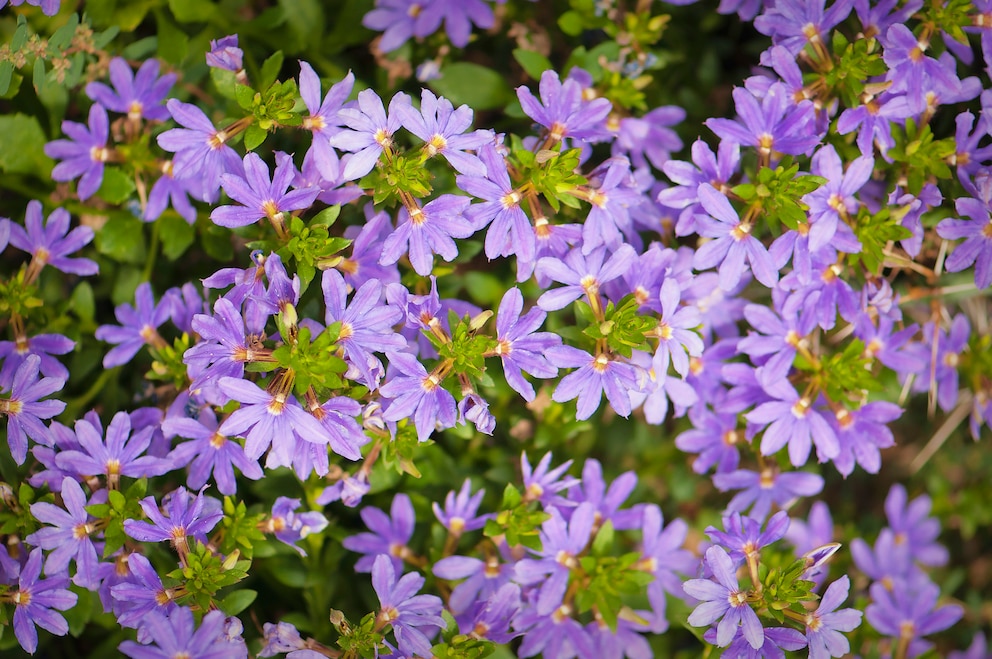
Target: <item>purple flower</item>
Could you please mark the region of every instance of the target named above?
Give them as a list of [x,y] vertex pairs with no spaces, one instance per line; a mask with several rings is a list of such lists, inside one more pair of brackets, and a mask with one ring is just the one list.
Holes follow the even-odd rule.
[[[462,105],[455,109],[449,100],[437,97],[427,89],[422,89],[420,111],[416,110],[410,105],[403,105],[396,109],[402,121],[403,127],[424,141],[423,154],[426,159],[440,154],[461,174],[480,175],[484,173],[484,165],[476,158],[463,152],[467,149],[477,149],[485,144],[494,142],[494,133],[490,130],[477,130],[471,133],[465,133],[472,123],[473,111],[466,105]],[[447,3],[451,10],[466,3]],[[432,7],[446,4],[444,0],[434,0]]]
[[767,162],[777,153],[796,155],[807,154],[820,143],[821,138],[815,129],[815,114],[812,102],[807,100],[793,104],[783,83],[774,83],[760,101],[749,89],[739,87],[732,90],[736,109],[742,123],[724,118],[711,118],[704,123],[721,138],[734,141],[743,146],[750,146],[757,149],[760,158]]
[[862,154],[869,155],[874,151],[873,143],[877,145],[883,157],[890,161],[886,153],[896,145],[891,132],[892,123],[903,121],[914,113],[910,109],[905,96],[896,96],[886,93],[878,96],[870,95],[863,96],[861,106],[845,109],[837,120],[837,132],[843,135],[858,129],[857,144]]
[[824,483],[823,478],[816,474],[801,472],[780,473],[777,467],[767,466],[760,472],[741,469],[725,474],[718,473],[713,476],[713,481],[718,490],[725,491],[736,489],[742,490],[735,495],[728,505],[727,510],[744,513],[750,507],[750,516],[759,520],[765,520],[773,503],[784,508],[790,501],[801,496],[813,496],[822,491]]
[[446,627],[446,623],[440,615],[443,605],[439,597],[432,595],[416,595],[424,583],[424,578],[414,571],[405,575],[397,581],[394,566],[387,556],[379,555],[375,560],[371,570],[373,587],[380,601],[380,610],[376,619],[391,625],[397,644],[401,652],[427,657],[431,655],[431,644],[429,638],[437,631]]
[[38,644],[36,625],[56,635],[63,636],[68,632],[69,627],[64,617],[54,611],[65,611],[75,606],[77,602],[77,595],[67,589],[69,581],[67,577],[59,575],[39,580],[42,563],[42,550],[37,548],[32,550],[25,564],[16,578],[17,586],[6,593],[5,598],[14,605],[13,622],[15,637],[23,649],[30,654],[34,654]]
[[662,633],[668,629],[668,621],[665,615],[666,607],[666,592],[678,597],[683,597],[682,578],[678,574],[691,574],[696,568],[699,562],[690,551],[683,548],[688,531],[688,525],[681,519],[673,519],[665,526],[663,515],[659,507],[653,504],[648,504],[643,507],[643,516],[641,560],[638,566],[654,576],[654,580],[647,587],[648,598],[654,614],[651,631],[655,633]]
[[351,93],[354,83],[354,75],[350,72],[339,82],[331,86],[322,101],[320,95],[320,80],[309,63],[300,60],[299,90],[310,116],[304,117],[302,127],[313,132],[313,144],[318,152],[328,156],[333,154],[327,139],[339,131],[338,113]]
[[693,259],[693,267],[698,270],[705,270],[719,265],[719,286],[725,291],[733,290],[740,281],[745,271],[745,260],[749,264],[752,272],[757,280],[769,288],[774,287],[778,280],[778,270],[762,243],[752,234],[753,224],[742,222],[727,198],[708,183],[702,183],[698,189],[699,200],[707,214],[697,214],[695,218],[699,235],[715,239],[700,245]]
[[38,379],[41,359],[36,355],[29,355],[14,373],[7,398],[0,398],[0,413],[7,416],[7,440],[12,457],[18,465],[24,464],[27,452],[27,437],[46,445],[52,445],[52,436],[41,419],[49,419],[63,411],[67,404],[58,400],[39,400],[63,389],[65,379],[50,377]]
[[226,172],[238,172],[242,167],[242,163],[236,152],[226,144],[230,136],[225,130],[217,130],[199,107],[169,98],[167,107],[171,115],[183,128],[175,128],[158,135],[158,143],[164,150],[174,153],[173,168],[177,179],[196,179],[200,198],[206,202],[215,201],[221,175]]
[[65,573],[71,559],[75,561],[76,571],[73,582],[87,589],[95,590],[100,580],[97,572],[98,558],[96,548],[90,535],[96,532],[96,526],[90,523],[91,517],[84,508],[87,504],[86,497],[77,481],[67,476],[63,481],[60,492],[66,510],[53,504],[42,502],[31,504],[31,514],[40,522],[48,525],[24,538],[28,544],[52,551],[48,556],[45,565],[45,572],[50,575]]
[[897,638],[900,643],[908,644],[907,657],[915,657],[932,647],[921,637],[945,630],[962,618],[964,612],[961,606],[953,604],[935,608],[940,591],[937,586],[929,582],[925,582],[918,588],[910,588],[901,582],[895,582],[891,590],[881,583],[874,583],[869,590],[873,601],[866,609],[865,618],[879,633]]
[[382,303],[383,284],[376,280],[369,280],[363,283],[352,298],[350,305],[346,305],[347,286],[341,274],[332,269],[324,272],[321,285],[325,304],[325,324],[340,323],[337,344],[343,348],[346,359],[360,371],[370,389],[377,388],[382,367],[381,362],[372,353],[401,351],[407,347],[407,341],[391,329],[402,319],[402,311],[395,306]]
[[637,206],[645,199],[634,186],[627,159],[620,157],[613,157],[602,164],[590,176],[590,181],[593,185],[589,191],[590,211],[583,224],[583,236],[582,251],[585,256],[601,245],[613,251],[617,250],[623,243],[623,236],[621,232],[629,237],[632,243],[636,240],[636,233],[633,229],[628,209]]
[[192,497],[183,486],[167,495],[169,500],[167,504],[168,515],[163,515],[152,496],[147,497],[140,502],[141,507],[150,522],[128,519],[124,523],[124,531],[134,539],[145,542],[156,542],[169,541],[182,557],[188,548],[186,544],[187,537],[191,535],[205,536],[222,518],[224,513],[218,507],[208,506],[202,491]]
[[272,445],[267,461],[281,465],[293,464],[292,456],[297,450],[296,437],[317,445],[326,445],[331,440],[328,431],[314,417],[303,410],[293,396],[280,391],[271,393],[250,382],[230,377],[219,379],[219,387],[226,396],[241,403],[241,407],[233,412],[221,425],[218,432],[226,436],[245,435],[245,455],[251,460],[256,460]]
[[428,36],[436,30],[440,23],[437,17],[425,13],[425,9],[433,0],[376,0],[375,7],[362,18],[362,25],[368,29],[384,32],[378,46],[381,51],[388,53],[400,47],[413,36],[420,38]]
[[845,575],[830,585],[822,597],[816,610],[806,614],[806,635],[810,651],[809,655],[810,659],[823,659],[846,656],[850,651],[849,641],[840,633],[851,631],[860,625],[862,615],[860,611],[850,608],[836,610],[847,597],[850,585],[849,578]]
[[717,473],[725,473],[735,470],[739,464],[740,454],[737,444],[744,440],[744,433],[737,430],[737,415],[730,413],[717,413],[701,405],[690,410],[689,415],[692,424],[691,428],[683,432],[675,438],[676,447],[685,452],[698,454],[692,465],[694,472],[699,474],[706,473],[715,464]]
[[155,182],[149,194],[143,218],[146,222],[154,220],[161,216],[170,202],[175,210],[190,224],[195,224],[197,215],[196,209],[191,204],[188,197],[191,193],[190,180],[176,179],[174,175],[174,164],[172,160],[162,162],[161,168],[162,174]]
[[423,11],[424,29],[428,34],[420,34],[416,36],[426,36],[436,31],[443,18],[445,26],[445,30],[452,44],[459,48],[463,48],[468,44],[471,34],[472,24],[481,29],[486,30],[492,27],[494,22],[494,14],[488,3],[481,0],[431,0],[426,2]]
[[593,639],[581,624],[572,617],[573,609],[568,605],[563,605],[548,615],[539,615],[533,607],[527,607],[514,618],[513,628],[519,632],[523,632],[523,639],[517,652],[519,657],[524,658],[540,655],[545,659],[571,659],[578,657],[585,659],[599,659]]
[[554,333],[536,331],[543,323],[547,314],[539,308],[533,308],[521,317],[523,297],[519,289],[515,287],[508,290],[503,296],[498,309],[496,326],[497,334],[497,345],[495,351],[502,361],[503,371],[508,384],[529,402],[533,400],[536,394],[531,384],[523,378],[522,371],[541,378],[554,378],[559,370],[548,361],[546,354],[549,349],[561,345],[561,338]]
[[523,86],[517,88],[517,95],[525,114],[547,129],[547,138],[551,144],[558,143],[567,137],[581,140],[594,141],[607,137],[608,133],[605,128],[605,121],[612,107],[610,101],[604,98],[598,98],[588,101],[584,100],[580,83],[573,78],[567,78],[563,84],[557,73],[551,69],[543,72],[539,85],[540,103],[528,88]]
[[927,106],[927,94],[937,88],[952,89],[961,84],[954,75],[954,71],[935,59],[923,54],[928,47],[928,43],[921,43],[909,28],[902,24],[894,24],[887,29],[882,37],[883,47],[883,59],[888,67],[887,79],[894,84],[887,90],[893,94],[903,92],[910,111],[914,114],[922,112]]
[[454,535],[460,535],[464,532],[477,530],[483,527],[491,515],[477,515],[478,508],[485,493],[484,488],[471,495],[471,481],[466,478],[458,494],[451,490],[446,496],[443,510],[436,502],[432,503],[432,508],[439,522]]
[[562,259],[547,257],[539,259],[537,269],[539,275],[567,285],[545,292],[538,300],[538,306],[545,311],[552,311],[561,309],[584,295],[588,297],[590,304],[600,305],[599,292],[605,284],[625,274],[635,258],[635,250],[629,244],[623,244],[606,260],[607,251],[605,247],[598,248],[587,255],[583,255],[581,248],[574,248]]
[[148,120],[165,121],[171,116],[162,104],[176,80],[176,74],[170,73],[158,78],[159,64],[155,59],[146,60],[140,67],[136,76],[132,72],[130,67],[123,58],[117,57],[110,61],[109,74],[114,90],[102,83],[92,82],[87,85],[85,93],[108,110],[128,115],[129,120],[135,121],[143,117]]
[[932,400],[935,398],[941,409],[949,413],[957,404],[959,385],[958,365],[961,353],[966,349],[970,332],[970,324],[965,314],[959,314],[953,320],[949,332],[931,322],[926,323],[923,328],[923,342],[912,346],[925,363],[925,368],[914,381],[913,390],[919,392],[928,391]]
[[544,455],[535,468],[532,469],[525,452],[521,457],[522,482],[525,489],[525,499],[529,501],[538,500],[546,507],[554,505],[560,507],[568,504],[566,499],[557,495],[557,493],[579,484],[580,480],[573,477],[562,477],[571,465],[573,460],[568,460],[562,464],[552,469],[549,467],[553,454],[549,452]]
[[274,533],[277,539],[295,549],[302,557],[307,553],[295,543],[312,533],[319,533],[327,526],[328,522],[324,515],[318,511],[296,512],[301,503],[299,499],[279,496],[273,506],[270,518],[265,522],[263,527],[265,531]]
[[825,0],[802,0],[783,5],[777,4],[767,8],[765,12],[754,20],[755,29],[761,33],[772,37],[773,43],[786,47],[793,56],[797,56],[807,44],[811,44],[817,52],[821,51],[830,40],[829,36],[832,29],[849,15],[854,5],[854,0],[836,0],[829,10],[824,11]]
[[384,149],[393,147],[392,136],[401,124],[401,118],[397,109],[410,104],[409,96],[401,92],[394,95],[390,102],[388,117],[381,99],[374,91],[367,89],[358,94],[358,108],[345,108],[339,111],[338,116],[348,128],[330,137],[330,145],[341,150],[355,153],[348,162],[341,177],[346,180],[358,179],[369,173],[375,165]]
[[42,334],[29,337],[27,336],[18,337],[13,341],[0,341],[0,357],[3,363],[0,369],[0,385],[9,385],[15,372],[29,355],[34,355],[40,358],[40,371],[44,376],[68,379],[69,371],[61,362],[51,355],[69,353],[75,348],[75,342],[60,334]]
[[729,551],[729,555],[737,565],[752,560],[759,554],[761,549],[784,537],[790,524],[789,515],[784,511],[780,511],[769,519],[763,532],[760,521],[736,512],[723,519],[724,532],[712,526],[707,527],[705,532],[711,539]]
[[130,573],[125,580],[110,587],[110,592],[114,602],[114,611],[121,626],[141,629],[139,636],[150,638],[147,629],[148,620],[159,619],[172,614],[178,607],[174,600],[177,594],[174,590],[165,588],[157,572],[146,557],[139,553],[135,552],[127,555],[126,565]]
[[[580,482],[568,490],[568,499],[576,505],[586,502],[591,503],[594,507],[597,528],[609,520],[615,529],[622,530],[638,528],[642,520],[642,505],[636,505],[632,508],[620,511],[620,508],[636,487],[637,477],[634,472],[628,471],[621,474],[607,487],[603,478],[602,467],[599,461],[589,458],[584,464]],[[563,509],[566,516],[570,516],[571,509]]]
[[123,365],[131,361],[143,345],[147,344],[156,348],[161,348],[167,345],[156,329],[170,317],[171,309],[170,299],[164,298],[156,305],[150,284],[146,282],[138,286],[135,293],[135,306],[121,304],[115,308],[115,315],[121,326],[101,325],[95,332],[96,339],[117,345],[104,356],[103,364],[105,368]]
[[660,106],[640,117],[625,117],[621,119],[616,139],[612,146],[612,155],[627,154],[635,168],[645,167],[648,163],[661,170],[669,160],[672,152],[682,151],[683,143],[675,131],[668,127],[681,122],[686,118],[686,110],[677,106]]
[[716,155],[704,141],[698,138],[691,148],[691,163],[680,161],[667,161],[662,167],[663,171],[675,185],[659,192],[657,198],[660,203],[670,207],[683,209],[675,229],[676,235],[683,236],[695,232],[694,215],[700,211],[698,193],[699,186],[705,182],[723,191],[737,172],[740,162],[740,145],[734,140],[721,140]]
[[236,34],[227,36],[217,40],[210,40],[210,51],[206,53],[205,59],[208,66],[234,72],[237,72],[243,69],[243,52],[238,46],[239,38]]
[[819,462],[835,458],[839,453],[839,443],[833,430],[821,410],[815,407],[815,402],[804,396],[800,396],[787,379],[780,379],[779,374],[770,374],[759,368],[758,378],[765,390],[774,400],[763,403],[744,416],[749,422],[764,429],[760,450],[763,456],[771,456],[788,443],[790,461],[794,467],[804,466],[808,458],[812,443],[816,445]]
[[453,238],[467,238],[476,231],[464,215],[470,204],[469,198],[457,195],[442,195],[422,207],[409,210],[405,207],[400,210],[397,229],[384,241],[382,254],[379,260],[380,265],[390,265],[396,262],[407,252],[415,271],[422,276],[428,276],[433,268],[433,255],[437,254],[450,263],[459,253]]
[[596,512],[592,503],[583,502],[573,511],[570,520],[566,522],[557,508],[549,508],[550,518],[543,522],[540,533],[541,549],[537,554],[540,558],[523,558],[515,564],[514,580],[522,585],[533,585],[537,587],[536,612],[540,615],[548,615],[562,606],[571,571],[578,567],[578,558],[591,541]]
[[689,357],[700,357],[704,346],[701,338],[693,329],[700,325],[700,316],[698,310],[691,306],[680,306],[681,292],[679,285],[674,279],[666,279],[660,289],[659,299],[662,311],[658,326],[654,330],[658,345],[653,361],[653,365],[656,375],[661,376],[668,372],[670,362],[678,374],[684,378],[689,374]]
[[162,424],[163,431],[169,436],[177,435],[193,440],[181,443],[170,453],[168,458],[174,469],[189,465],[187,484],[191,490],[198,490],[205,486],[212,475],[221,494],[232,495],[237,491],[234,470],[235,465],[246,478],[257,480],[263,476],[263,472],[257,461],[247,458],[241,445],[218,431],[216,418],[210,410],[201,413],[198,419],[169,417]]
[[228,376],[240,379],[244,373],[244,363],[255,359],[257,350],[255,342],[247,339],[243,316],[228,298],[222,297],[214,303],[214,315],[196,314],[192,321],[192,328],[202,339],[184,353],[183,362],[189,366],[189,374],[192,379],[191,389],[198,390],[208,385],[214,385],[220,377]]
[[211,215],[211,221],[221,226],[232,228],[250,225],[265,217],[277,227],[288,225],[286,213],[309,208],[321,191],[317,188],[305,188],[287,192],[296,172],[291,156],[280,152],[276,154],[277,166],[270,181],[268,167],[255,152],[246,154],[243,161],[245,176],[227,173],[221,175],[220,180],[225,192],[242,206],[227,205],[215,208]]
[[384,419],[388,421],[398,421],[412,417],[420,441],[426,441],[439,423],[443,429],[455,426],[456,420],[456,404],[453,397],[442,385],[438,374],[435,370],[429,374],[421,363],[414,357],[406,353],[395,353],[390,358],[391,364],[402,374],[393,377],[380,388],[381,395],[390,400],[384,412]]
[[125,641],[120,644],[119,651],[132,659],[173,659],[177,657],[188,657],[188,659],[246,659],[247,652],[243,643],[232,642],[225,632],[226,616],[221,610],[210,611],[203,617],[200,626],[196,629],[191,609],[184,607],[179,607],[168,616],[150,616],[144,627],[154,644],[141,645],[133,641]]
[[881,465],[880,449],[886,448],[896,445],[892,432],[887,425],[901,416],[902,408],[895,404],[883,401],[875,401],[864,405],[856,410],[850,411],[843,409],[837,411],[831,421],[836,433],[840,451],[833,461],[839,472],[846,477],[853,471],[855,461],[868,473],[878,473]]
[[992,216],[989,211],[992,206],[992,175],[984,169],[975,179],[978,198],[965,197],[956,199],[955,205],[957,212],[969,219],[944,219],[937,226],[938,235],[945,240],[965,238],[964,242],[958,245],[947,259],[945,264],[948,272],[959,272],[975,264],[975,284],[980,290],[992,286]]
[[509,177],[505,159],[492,144],[486,143],[479,148],[478,157],[484,168],[483,173],[474,172],[470,175],[459,175],[456,180],[458,188],[486,202],[473,205],[464,213],[477,231],[491,223],[486,236],[485,246],[486,256],[491,260],[499,256],[509,256],[516,253],[523,261],[533,261],[536,253],[536,237],[534,229],[520,205],[522,197],[515,189]]
[[[746,659],[787,659],[784,650],[794,651],[802,649],[807,645],[806,640],[802,633],[790,628],[777,627],[763,629],[763,644],[755,650],[740,629],[725,651],[721,654],[721,658]],[[704,640],[710,643],[715,643],[717,636],[717,630],[710,628],[703,635]]]
[[81,200],[89,199],[101,186],[105,164],[111,157],[111,149],[106,148],[109,135],[109,122],[106,110],[101,104],[97,103],[91,106],[89,113],[88,126],[70,121],[62,121],[62,131],[72,139],[68,140],[56,140],[45,145],[44,151],[47,156],[62,161],[53,168],[51,176],[54,181],[70,181],[81,176],[76,192]]
[[706,552],[704,560],[712,572],[717,582],[706,579],[693,579],[686,581],[683,587],[687,594],[701,601],[689,617],[689,624],[695,626],[707,626],[718,621],[716,643],[720,648],[730,644],[737,632],[738,626],[742,627],[744,636],[753,649],[760,649],[765,642],[761,623],[747,601],[747,592],[741,590],[735,573],[734,564],[723,548],[712,545]]
[[385,555],[391,560],[396,572],[402,572],[404,559],[412,554],[406,545],[412,537],[416,520],[414,510],[409,498],[406,494],[400,493],[394,496],[389,515],[377,508],[369,506],[364,507],[360,514],[364,523],[371,531],[357,534],[344,539],[341,544],[347,549],[364,555],[356,562],[355,569],[360,572],[370,572],[378,556]]
[[604,392],[614,412],[626,418],[632,410],[630,392],[641,390],[636,367],[619,359],[611,359],[604,352],[594,356],[580,349],[564,345],[548,349],[547,355],[550,362],[560,368],[576,368],[577,370],[563,377],[555,389],[552,398],[555,402],[565,402],[577,398],[576,418],[580,420],[588,419],[598,409]]
[[894,543],[905,548],[912,558],[925,565],[932,567],[946,564],[948,560],[948,550],[937,542],[940,531],[939,521],[928,516],[932,503],[931,498],[923,494],[907,504],[907,492],[901,484],[894,484],[890,490],[885,501],[885,509],[890,528],[894,534]]
[[383,266],[378,263],[382,250],[382,243],[393,230],[390,217],[385,211],[375,212],[373,204],[369,203],[364,207],[365,223],[360,227],[352,226],[345,229],[345,237],[353,240],[351,257],[343,260],[337,267],[352,288],[359,289],[366,281],[375,280],[384,285],[398,283],[400,279],[397,266]]
[[63,208],[54,209],[43,226],[42,206],[40,202],[33,200],[28,203],[25,214],[25,227],[15,223],[10,224],[10,245],[32,255],[32,268],[40,269],[47,264],[65,273],[87,276],[95,274],[99,271],[97,263],[87,258],[69,258],[68,255],[79,250],[93,240],[94,234],[92,228],[80,226],[70,230],[70,214]]

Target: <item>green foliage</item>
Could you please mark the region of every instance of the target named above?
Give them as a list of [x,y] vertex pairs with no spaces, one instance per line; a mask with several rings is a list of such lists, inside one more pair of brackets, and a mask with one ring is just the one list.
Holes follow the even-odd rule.
[[864,343],[857,339],[852,339],[843,349],[824,358],[817,364],[811,364],[801,355],[797,356],[795,366],[802,370],[813,371],[812,382],[818,391],[823,391],[829,400],[839,403],[846,400],[856,401],[862,398],[864,392],[880,390],[881,385],[871,371],[872,359],[866,355]]
[[29,317],[43,306],[44,302],[39,296],[39,292],[36,286],[27,284],[26,279],[26,270],[22,268],[12,277],[8,280],[0,280],[0,313]]
[[489,68],[470,62],[456,62],[443,67],[441,77],[428,83],[437,94],[446,97],[455,107],[465,103],[475,110],[484,110],[502,107],[511,100],[512,94],[504,76]]
[[598,340],[605,339],[607,345],[612,352],[630,358],[634,349],[651,352],[647,341],[653,330],[659,326],[659,320],[655,317],[640,314],[640,305],[632,294],[622,298],[615,308],[612,302],[608,302],[604,315],[606,319],[599,323],[591,314],[591,310],[585,302],[579,302],[575,305],[581,309],[580,314],[586,317],[590,324],[582,331],[586,336]]
[[645,586],[654,580],[653,575],[635,567],[640,559],[640,552],[631,552],[616,556],[614,544],[616,539],[612,523],[607,521],[597,532],[592,544],[592,553],[578,559],[579,569],[572,572],[572,581],[578,585],[575,597],[578,612],[585,612],[595,609],[605,624],[615,631],[621,614],[624,610],[623,597],[643,592]]
[[412,421],[398,424],[395,438],[390,441],[381,441],[382,451],[379,458],[384,466],[392,469],[401,474],[407,474],[415,478],[421,478],[421,473],[415,463],[415,457],[426,447],[432,445],[434,440],[420,441]]
[[784,555],[774,555],[765,549],[761,555],[762,563],[758,573],[761,581],[763,600],[767,606],[769,615],[781,624],[786,622],[784,611],[788,609],[798,613],[806,613],[802,603],[814,600],[817,596],[811,592],[815,583],[801,578],[807,567],[805,559],[801,558],[794,560]]
[[912,118],[906,120],[905,130],[894,125],[892,133],[896,145],[888,151],[888,156],[898,163],[902,163],[901,171],[905,177],[907,191],[914,195],[918,195],[926,183],[933,179],[950,179],[952,174],[946,160],[955,153],[955,141],[952,137],[936,139],[929,124],[917,125]]
[[383,640],[383,635],[376,629],[377,617],[375,613],[366,614],[357,626],[351,624],[340,611],[331,610],[331,621],[339,635],[337,642],[342,651],[341,659],[372,659],[386,650]]
[[[265,516],[264,514],[249,514],[247,507],[243,501],[236,501],[229,496],[225,496],[223,506],[224,515],[222,519],[219,537],[215,539],[220,552],[225,555],[229,555],[237,551],[247,559],[251,559],[256,545],[265,541],[265,534],[258,528]],[[230,438],[226,441],[236,441]]]
[[871,213],[866,207],[861,207],[852,227],[862,246],[861,253],[849,255],[848,259],[851,264],[861,263],[866,271],[873,274],[877,274],[885,260],[885,250],[888,243],[912,237],[912,232],[899,224],[901,218],[893,214],[889,207],[883,207],[878,213]]
[[861,103],[862,96],[868,89],[869,80],[886,72],[886,66],[874,43],[868,40],[860,39],[851,42],[839,31],[834,31],[833,36],[832,47],[834,55],[834,65],[822,75],[823,82],[827,88],[829,97],[839,97],[847,107],[858,107]]
[[391,205],[402,198],[402,192],[416,199],[423,199],[432,193],[431,173],[424,167],[419,154],[415,155],[400,155],[393,157],[380,157],[379,164],[359,184],[364,188],[371,188],[373,192],[373,200],[376,205],[383,204]]
[[16,495],[10,485],[6,483],[0,483],[0,535],[27,537],[41,526],[31,513],[30,506],[36,502],[37,494],[27,483],[21,483],[18,487]]
[[580,185],[587,183],[586,179],[576,172],[580,158],[580,149],[573,149],[563,152],[547,149],[534,153],[524,147],[522,141],[514,135],[511,142],[510,162],[518,171],[521,179],[533,186],[538,193],[542,194],[556,212],[560,210],[562,204],[576,209],[581,205],[573,193]]
[[285,247],[278,252],[285,261],[290,258],[296,263],[296,269],[301,281],[301,294],[306,291],[314,277],[318,268],[328,263],[333,256],[350,245],[352,241],[344,238],[330,235],[329,228],[340,209],[339,205],[324,210],[308,224],[298,217],[292,217],[289,224],[289,241]]
[[91,505],[87,507],[87,511],[96,518],[105,520],[104,537],[105,541],[103,557],[107,559],[132,539],[124,532],[124,521],[130,519],[142,519],[144,514],[140,506],[140,500],[145,496],[147,489],[147,479],[138,479],[124,492],[117,490],[108,490],[108,503]]
[[342,387],[343,383],[340,377],[347,369],[347,364],[335,354],[336,347],[334,343],[340,326],[334,329],[328,328],[311,341],[311,331],[309,327],[300,327],[297,339],[293,342],[284,344],[273,351],[272,358],[279,367],[288,371],[292,371],[295,377],[294,388],[298,396],[302,396],[313,385],[319,396],[324,397],[329,393]]
[[541,546],[539,534],[539,528],[544,521],[550,518],[549,514],[538,510],[530,498],[525,499],[512,484],[508,484],[504,490],[500,509],[496,516],[487,520],[484,530],[484,534],[492,539],[503,535],[510,546],[521,545],[534,550],[539,550]]
[[159,381],[171,383],[178,391],[189,385],[186,367],[183,361],[183,355],[192,345],[192,340],[188,333],[184,333],[171,344],[160,348],[151,347],[150,351],[154,360],[151,368],[146,374],[146,378],[152,381]]
[[251,564],[251,560],[238,560],[240,553],[236,550],[224,560],[207,546],[193,539],[185,558],[185,565],[168,573],[168,577],[182,584],[184,592],[175,599],[177,603],[184,606],[194,606],[203,612],[220,605],[220,601],[216,597],[218,592],[227,587],[232,586],[247,577]]
[[798,175],[799,165],[785,161],[774,169],[763,167],[756,173],[755,182],[738,185],[732,188],[732,193],[742,199],[747,206],[746,216],[751,217],[764,217],[774,229],[779,221],[792,230],[807,222],[806,212],[809,208],[800,198],[822,186],[827,181],[823,177],[811,175]]
[[434,344],[443,360],[451,360],[454,372],[475,379],[482,378],[486,369],[484,355],[494,349],[497,343],[495,339],[489,336],[478,333],[478,329],[473,320],[467,316],[460,319],[454,311],[450,312],[449,327],[453,328],[451,333],[450,342],[443,342],[426,330],[423,332]]

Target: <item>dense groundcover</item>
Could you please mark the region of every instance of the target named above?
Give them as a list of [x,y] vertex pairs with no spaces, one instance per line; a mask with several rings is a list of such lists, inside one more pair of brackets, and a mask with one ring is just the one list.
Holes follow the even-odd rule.
[[987,637],[992,616],[992,328],[992,4],[987,0],[733,0],[667,3],[648,0],[0,0],[0,427],[0,655],[7,656],[218,659],[247,657],[644,659],[648,657],[992,657]]

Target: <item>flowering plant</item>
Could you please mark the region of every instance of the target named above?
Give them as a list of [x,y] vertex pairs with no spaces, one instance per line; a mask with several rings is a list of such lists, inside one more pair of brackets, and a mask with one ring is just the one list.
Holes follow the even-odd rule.
[[988,296],[992,279],[992,6],[985,2],[860,1],[624,2],[576,0],[142,1],[0,1],[0,188],[0,322],[6,338],[0,342],[0,633],[0,651],[48,656],[371,658],[395,659],[729,657],[986,657],[991,581],[982,561],[988,545],[992,351]]

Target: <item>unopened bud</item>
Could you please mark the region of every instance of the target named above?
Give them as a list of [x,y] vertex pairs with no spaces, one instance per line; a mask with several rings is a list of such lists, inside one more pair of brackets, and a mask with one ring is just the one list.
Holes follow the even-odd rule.
[[476,332],[482,328],[494,314],[491,310],[487,310],[478,314],[470,320],[469,326],[471,331]]

